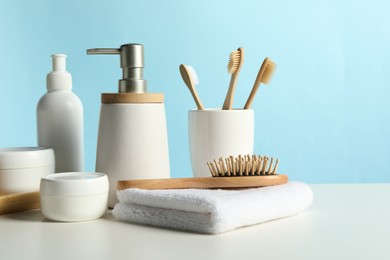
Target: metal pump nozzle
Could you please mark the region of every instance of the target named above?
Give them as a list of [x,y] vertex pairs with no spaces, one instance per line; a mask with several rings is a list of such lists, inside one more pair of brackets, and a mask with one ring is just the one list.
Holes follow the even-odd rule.
[[144,57],[143,48],[143,44],[123,44],[119,49],[111,48],[102,48],[88,49],[87,52],[88,55],[101,54],[120,54],[120,60],[122,71],[122,78],[119,82],[119,93],[147,93],[147,81],[143,79]]

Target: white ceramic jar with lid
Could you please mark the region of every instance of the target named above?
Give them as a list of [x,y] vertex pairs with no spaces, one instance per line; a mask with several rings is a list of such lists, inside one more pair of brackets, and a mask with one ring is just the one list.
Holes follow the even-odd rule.
[[108,193],[109,187],[107,175],[99,173],[68,172],[70,173],[61,173],[49,175],[41,179],[40,193],[41,209],[42,214],[50,220],[68,222],[93,220],[102,217],[105,213],[107,209]]
[[0,194],[34,192],[39,190],[41,177],[54,173],[55,163],[54,149],[41,147],[16,147],[14,148],[0,148]]

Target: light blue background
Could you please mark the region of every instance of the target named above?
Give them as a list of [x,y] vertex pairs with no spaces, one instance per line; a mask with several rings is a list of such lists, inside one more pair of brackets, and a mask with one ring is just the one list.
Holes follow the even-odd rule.
[[230,78],[226,71],[229,52],[241,46],[245,47],[246,59],[238,83],[235,99],[235,107],[243,107],[263,58],[269,56],[279,65],[269,86],[262,86],[253,106],[256,114],[255,153],[272,155],[281,159],[280,171],[288,174],[291,179],[312,183],[377,182],[390,182],[390,154],[390,101],[390,21],[388,1],[319,1],[307,0],[285,1],[184,1],[180,0],[148,1],[82,1],[78,0],[50,1],[0,0],[0,125],[0,147],[36,145],[36,130],[35,111],[38,100],[45,92],[45,77],[51,66],[50,53],[66,53],[68,57],[68,70],[72,73],[74,90],[84,104],[85,124],[86,170],[93,171],[95,163],[97,132],[101,92],[116,92],[121,73],[118,56],[86,56],[85,49],[99,47],[118,47],[122,44],[136,42],[144,44],[146,63],[145,77],[149,82],[150,92],[165,92],[170,151],[171,175],[175,177],[188,177],[191,173],[187,136],[187,111],[195,107],[192,97],[180,78],[178,67],[181,63],[192,65],[197,71],[200,79],[199,94],[206,107],[220,107],[223,102]]

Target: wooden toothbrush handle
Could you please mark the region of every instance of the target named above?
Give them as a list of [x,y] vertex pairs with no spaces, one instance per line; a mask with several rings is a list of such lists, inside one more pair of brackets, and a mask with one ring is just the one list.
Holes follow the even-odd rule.
[[258,73],[255,81],[250,94],[244,107],[244,109],[249,109],[251,106],[254,100],[257,90],[258,90],[261,83],[262,77],[264,73],[265,68],[261,67],[261,68]]
[[288,182],[288,176],[283,174],[279,174],[275,175],[251,176],[220,177],[187,178],[156,179],[132,180],[126,180],[118,181],[117,185],[117,189],[120,190],[131,188],[135,188],[151,190],[160,189],[190,189],[188,188],[197,189],[225,189],[246,188],[250,188],[268,186],[283,184]]
[[232,108],[234,98],[234,94],[236,86],[236,82],[238,77],[238,73],[237,72],[232,74],[228,90],[224,103],[222,109],[225,110],[231,110]]
[[200,99],[195,88],[188,86],[189,89],[197,106],[198,110],[204,110],[204,107],[200,100]]

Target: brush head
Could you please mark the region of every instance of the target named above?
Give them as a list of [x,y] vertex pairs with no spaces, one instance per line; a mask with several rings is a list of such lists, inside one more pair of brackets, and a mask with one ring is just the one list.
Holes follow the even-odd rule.
[[221,158],[218,161],[216,160],[207,163],[212,176],[215,177],[238,176],[252,176],[273,175],[277,174],[276,172],[279,162],[278,158],[275,161],[273,157],[270,158],[266,156],[248,155],[244,156],[240,155],[236,157],[231,156],[225,159]]
[[228,73],[232,74],[237,72],[239,70],[243,63],[244,51],[241,47],[237,49],[237,50],[230,53],[227,68]]
[[197,74],[195,70],[192,66],[187,66],[187,70],[190,75],[192,81],[194,85],[198,85],[199,83],[199,79]]
[[183,80],[188,87],[193,87],[191,86],[195,85],[199,84],[199,79],[193,67],[182,64],[179,67],[180,72],[183,79]]
[[276,64],[273,62],[267,57],[263,62],[262,66],[264,69],[264,71],[262,75],[261,82],[265,84],[269,84],[269,83],[274,72],[276,68]]

